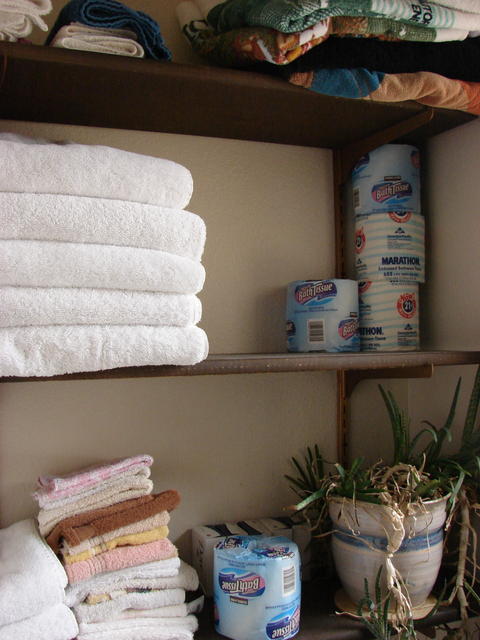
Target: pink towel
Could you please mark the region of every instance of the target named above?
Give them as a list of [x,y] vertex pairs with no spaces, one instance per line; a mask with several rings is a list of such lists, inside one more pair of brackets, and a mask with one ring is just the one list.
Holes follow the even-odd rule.
[[139,565],[157,560],[167,559],[178,555],[177,549],[167,537],[153,542],[132,546],[119,547],[85,560],[73,563],[64,567],[70,584],[85,580],[97,574],[107,572],[116,571],[125,568]]
[[38,478],[37,483],[40,489],[33,495],[58,499],[73,495],[77,492],[100,483],[107,479],[125,472],[146,467],[150,467],[153,463],[153,458],[148,455],[138,455],[121,459],[117,459],[87,467],[64,475],[54,476],[45,475]]

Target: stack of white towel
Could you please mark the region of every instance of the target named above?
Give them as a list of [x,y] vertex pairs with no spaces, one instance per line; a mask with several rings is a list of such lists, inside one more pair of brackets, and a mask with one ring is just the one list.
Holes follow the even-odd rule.
[[144,640],[192,640],[199,623],[195,615],[203,606],[202,595],[186,603],[186,592],[198,590],[199,580],[195,570],[179,558],[177,549],[168,537],[170,516],[180,499],[177,491],[169,490],[152,495],[153,483],[149,478],[153,457],[146,455],[139,455],[95,465],[66,475],[40,476],[34,496],[40,507],[38,522],[47,542],[62,560],[68,580],[66,603],[72,608],[79,625],[78,640],[118,640],[136,638]]
[[14,42],[28,37],[31,33],[34,27],[38,27],[43,31],[47,31],[48,27],[42,17],[52,11],[52,5],[51,0],[0,0],[0,41],[10,41]]
[[34,519],[27,519],[0,530],[0,640],[70,640],[76,636],[78,627],[75,617],[71,610],[65,603],[65,587],[67,583],[67,576],[61,563],[39,534]]
[[192,176],[186,168],[171,161],[103,146],[37,141],[9,134],[0,134],[0,157],[3,163],[0,178],[0,376],[42,376],[144,365],[191,365],[203,360],[208,354],[208,337],[197,325],[201,315],[201,304],[196,294],[203,288],[205,271],[201,261],[206,235],[204,221],[197,215],[185,210],[192,193]]
[[199,587],[198,575],[193,567],[177,558],[169,561],[157,561],[94,576],[90,579],[66,587],[66,602],[73,610],[79,625],[78,640],[130,640],[137,637],[143,640],[193,640],[193,636],[198,627],[198,621],[196,615],[203,607],[203,595],[186,602],[187,592],[195,592]]

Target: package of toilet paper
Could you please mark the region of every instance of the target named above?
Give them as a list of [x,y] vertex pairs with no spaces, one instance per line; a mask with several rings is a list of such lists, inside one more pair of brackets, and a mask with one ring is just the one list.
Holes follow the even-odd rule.
[[214,591],[215,625],[217,632],[235,640],[287,640],[298,634],[300,621],[300,606],[301,588],[299,551],[297,545],[291,540],[282,536],[231,536],[226,538],[214,548]]
[[425,220],[422,215],[407,211],[408,212],[369,213],[355,216],[355,267],[358,280],[369,279],[374,280],[393,279],[417,282],[425,282]]
[[400,144],[386,144],[366,154],[359,159],[352,172],[353,208],[355,214],[374,212],[407,211],[421,213],[420,188],[420,160],[419,151],[415,146]]
[[419,312],[419,283],[398,281],[378,281],[364,280],[358,282],[359,298],[361,351],[412,351],[420,348]]
[[303,280],[290,283],[287,288],[287,309],[286,318],[287,350],[293,352],[310,352],[321,351],[332,352],[359,351],[360,345],[358,331],[358,291],[356,281],[345,279],[331,279],[329,280]]

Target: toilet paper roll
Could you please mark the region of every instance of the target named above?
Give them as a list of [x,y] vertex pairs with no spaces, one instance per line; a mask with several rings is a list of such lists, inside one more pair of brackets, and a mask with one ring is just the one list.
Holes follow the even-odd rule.
[[297,545],[286,537],[250,536],[232,536],[226,538],[214,548],[214,595],[216,632],[236,640],[288,640],[298,633],[300,621],[300,603],[301,589],[299,553]]
[[329,280],[303,280],[290,283],[287,289],[287,312],[286,316],[287,330],[287,350],[294,352],[306,352],[325,351],[330,352],[359,351],[360,347],[358,331],[358,290],[356,281],[344,279],[333,279]]
[[361,351],[411,351],[419,349],[420,345],[419,318],[419,284],[410,282],[394,281],[390,282],[363,280],[358,283],[359,295],[360,326],[359,330],[361,346]]
[[396,279],[406,281],[425,282],[425,221],[422,215],[410,212],[367,213],[355,216],[355,264],[357,279],[388,280]]
[[405,211],[421,212],[420,191],[420,161],[419,150],[411,145],[393,144],[386,144],[362,156],[356,164],[352,172],[353,208],[355,214],[374,212]]

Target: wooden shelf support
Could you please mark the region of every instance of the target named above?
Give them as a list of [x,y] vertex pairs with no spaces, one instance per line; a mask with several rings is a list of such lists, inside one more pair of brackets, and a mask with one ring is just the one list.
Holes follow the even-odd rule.
[[433,374],[434,368],[433,364],[427,364],[425,365],[401,368],[397,369],[360,370],[351,370],[346,372],[345,381],[345,389],[346,397],[350,398],[357,384],[363,380],[370,379],[393,379],[426,378],[431,378]]

